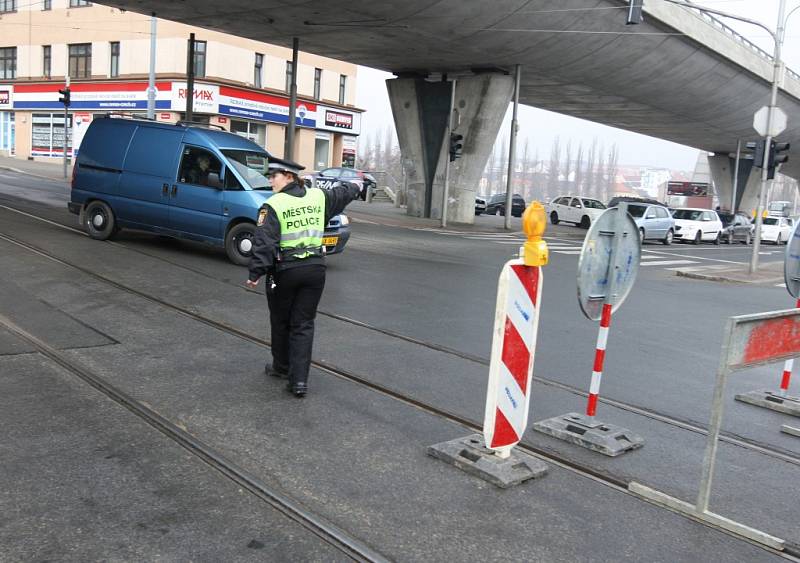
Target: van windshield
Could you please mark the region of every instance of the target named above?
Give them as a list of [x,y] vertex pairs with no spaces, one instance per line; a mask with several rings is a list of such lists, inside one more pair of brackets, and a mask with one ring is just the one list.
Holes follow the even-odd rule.
[[268,190],[272,188],[267,177],[268,171],[268,157],[266,153],[260,153],[252,151],[240,150],[223,150],[222,152],[239,174],[249,186],[252,190]]

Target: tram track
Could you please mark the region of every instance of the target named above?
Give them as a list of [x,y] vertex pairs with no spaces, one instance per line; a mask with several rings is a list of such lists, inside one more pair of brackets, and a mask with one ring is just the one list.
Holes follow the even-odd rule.
[[[318,314],[326,317],[461,359],[488,367],[490,363],[489,359],[439,344],[419,339],[341,315],[318,309]],[[708,426],[698,421],[683,418],[631,403],[601,396],[599,402],[658,422],[701,435],[708,435]],[[729,431],[723,431],[720,435],[720,441],[759,453],[800,467],[800,454],[757,441]],[[164,263],[202,277],[252,293],[257,292],[200,270],[116,241],[104,242]],[[534,382],[582,397],[588,397],[588,392],[578,387],[533,374]],[[56,222],[6,205],[0,205],[0,209],[5,209],[84,236],[88,236],[83,230]],[[350,373],[342,376],[403,401],[403,394],[392,390],[362,377]],[[138,291],[140,297],[154,299],[161,305],[172,308],[177,306]],[[117,283],[84,267],[83,272],[109,283]],[[316,367],[335,373],[344,371],[320,362]],[[269,340],[256,338],[239,331],[257,344],[269,346]],[[457,421],[467,427],[479,429],[476,422],[465,419]],[[239,330],[220,322],[215,328],[230,331]],[[131,291],[129,287],[117,284],[118,290]],[[459,416],[453,413],[446,413],[454,422]],[[64,263],[71,267],[83,268],[72,264]],[[41,249],[35,249],[40,252],[50,255]]]
[[[18,327],[0,314],[0,324],[32,344],[44,355],[79,377],[140,417],[229,478],[241,485],[355,560],[384,561],[383,556],[323,519],[309,512],[298,503],[227,460],[196,437],[182,429],[144,404],[132,398],[106,381]],[[265,348],[270,348],[270,341],[253,335],[237,327],[208,317],[197,311],[170,302],[112,279],[83,266],[69,261],[7,233],[0,233],[0,239],[95,279],[123,292],[140,298],[224,333]],[[311,364],[317,369],[473,431],[482,432],[481,422],[437,406],[329,363],[314,360]],[[518,448],[547,462],[646,502],[651,502],[628,490],[631,479],[604,471],[530,443],[523,439]],[[800,466],[800,456],[727,433],[720,436],[721,441],[795,464]],[[707,430],[699,426],[606,398],[605,402],[646,416],[705,435]],[[784,551],[777,551],[739,535],[684,514],[688,518],[793,561],[800,561],[800,548],[788,543]],[[404,336],[402,339],[468,360],[488,365],[488,360]],[[119,243],[112,243],[221,282],[212,276]],[[577,394],[586,394],[560,382],[536,378],[542,383],[555,386]],[[392,336],[391,332],[341,316],[342,322],[348,322]],[[81,231],[46,219],[39,218],[55,225],[81,233]]]

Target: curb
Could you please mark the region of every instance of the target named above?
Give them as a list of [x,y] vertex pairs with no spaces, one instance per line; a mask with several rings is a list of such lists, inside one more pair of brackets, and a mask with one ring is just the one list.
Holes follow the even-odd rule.
[[719,275],[712,275],[693,272],[687,272],[679,270],[675,272],[677,276],[707,281],[711,281],[729,283],[762,284],[771,284],[783,282],[783,276],[774,278],[753,280],[739,279],[735,279]]
[[11,171],[16,173],[35,177],[52,181],[57,182],[62,181],[66,183],[70,182],[68,178],[55,178],[51,176],[47,176],[35,173],[12,167],[5,165],[0,164],[0,170]]

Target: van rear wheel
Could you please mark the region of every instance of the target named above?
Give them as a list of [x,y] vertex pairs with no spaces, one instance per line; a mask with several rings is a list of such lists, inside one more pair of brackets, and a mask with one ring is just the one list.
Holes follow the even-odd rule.
[[252,255],[253,240],[255,232],[255,226],[251,223],[240,223],[231,228],[226,236],[225,243],[225,247],[226,253],[231,262],[238,265],[247,265]]
[[111,208],[105,202],[99,201],[92,201],[87,206],[84,212],[84,223],[91,238],[98,240],[106,240],[113,236],[117,231],[115,216]]

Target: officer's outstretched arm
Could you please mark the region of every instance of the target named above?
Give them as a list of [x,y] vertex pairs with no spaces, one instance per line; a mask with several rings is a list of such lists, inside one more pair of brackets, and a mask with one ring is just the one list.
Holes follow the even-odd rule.
[[357,184],[343,181],[335,183],[329,190],[323,190],[326,200],[326,215],[325,220],[326,224],[334,216],[340,214],[349,203],[360,196],[361,189]]

